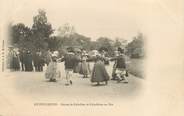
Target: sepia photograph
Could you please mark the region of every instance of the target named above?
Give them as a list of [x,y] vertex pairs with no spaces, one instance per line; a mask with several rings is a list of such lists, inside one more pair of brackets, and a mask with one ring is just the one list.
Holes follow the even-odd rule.
[[[62,96],[70,97],[77,96],[84,97],[91,96],[99,98],[103,96],[113,98],[113,95],[121,97],[126,96],[133,96],[135,97],[141,87],[141,83],[145,80],[143,68],[145,55],[144,44],[145,36],[135,19],[128,15],[124,17],[119,18],[118,15],[113,16],[113,20],[105,19],[108,17],[101,16],[97,13],[89,19],[82,18],[83,14],[78,14],[82,16],[76,16],[66,10],[65,18],[58,8],[54,15],[49,13],[56,9],[46,7],[43,9],[33,9],[33,11],[28,14],[31,19],[24,18],[19,14],[13,18],[8,27],[8,38],[5,43],[5,49],[7,49],[6,59],[5,57],[6,65],[5,71],[7,71],[15,77],[15,88],[23,94],[30,94],[39,93],[40,95],[47,94],[60,94],[60,91],[69,91],[67,94],[62,92]],[[99,18],[99,21],[94,21],[94,18]],[[126,20],[120,24],[122,18]],[[59,20],[56,18],[63,18],[63,20]],[[94,25],[89,24],[90,20]],[[80,8],[78,12],[81,13]],[[53,17],[56,19],[52,21]],[[93,12],[89,9],[90,12]]]
[[[0,78],[0,116],[48,116],[52,115],[54,116],[69,115],[73,116],[100,115],[118,115],[125,114],[128,116],[142,115],[141,116],[169,114],[169,112],[160,113],[157,109],[159,104],[168,104],[169,110],[175,102],[169,104],[171,99],[180,100],[184,92],[178,92],[175,97],[167,90],[162,87],[170,86],[166,88],[175,91],[169,83],[173,83],[181,89],[180,83],[183,82],[169,77],[174,76],[176,70],[171,69],[170,67],[174,68],[179,67],[177,71],[180,71],[176,77],[182,76],[181,72],[184,67],[180,66],[184,60],[180,53],[183,45],[181,40],[182,34],[183,16],[180,10],[184,9],[180,2],[173,3],[168,0],[132,0],[128,1],[122,0],[54,0],[51,1],[47,0],[19,0],[0,0],[3,18],[1,25],[1,72],[2,78]],[[177,55],[182,57],[174,59]],[[174,37],[178,39],[173,42]]]

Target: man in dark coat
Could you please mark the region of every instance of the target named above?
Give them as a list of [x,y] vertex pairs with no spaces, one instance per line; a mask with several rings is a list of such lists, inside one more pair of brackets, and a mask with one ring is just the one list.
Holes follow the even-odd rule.
[[25,50],[23,49],[24,50],[20,50],[20,54],[19,57],[20,55],[21,68],[22,71],[25,71]]
[[67,48],[67,52],[68,51],[64,56],[65,57],[61,58],[61,62],[65,61],[64,62],[65,67],[66,79],[66,84],[65,85],[67,86],[71,84],[72,84],[72,82],[71,78],[73,74],[74,69],[76,64],[76,62],[80,61],[80,59],[78,59],[74,53],[74,52],[73,48]]
[[43,67],[44,63],[41,51],[37,51],[34,55],[33,59],[35,70],[36,72],[40,72],[43,71]]
[[27,51],[25,55],[25,71],[33,71],[33,65],[32,64],[33,60],[32,55],[30,51]]
[[120,48],[118,48],[118,53],[119,55],[114,58],[111,59],[111,61],[115,60],[116,64],[115,69],[115,74],[118,79],[118,83],[119,82],[123,80],[125,80],[124,83],[128,83],[128,81],[126,77],[126,72],[127,74],[126,69],[126,64],[124,52],[124,49]]

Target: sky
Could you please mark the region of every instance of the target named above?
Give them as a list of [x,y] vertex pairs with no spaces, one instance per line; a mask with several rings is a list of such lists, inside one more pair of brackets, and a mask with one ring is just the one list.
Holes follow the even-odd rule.
[[[93,40],[97,39],[97,38],[102,36],[104,37],[108,37],[112,39],[117,38],[115,37],[126,39],[131,39],[136,36],[138,32],[146,33],[146,32],[149,27],[150,23],[154,19],[151,19],[152,15],[156,14],[155,16],[157,17],[157,13],[164,9],[164,14],[168,12],[170,13],[171,18],[175,17],[173,20],[175,20],[179,7],[178,2],[169,2],[172,0],[162,0],[162,2],[159,0],[6,0],[4,7],[7,11],[5,17],[9,17],[9,21],[13,22],[15,24],[21,22],[31,27],[33,20],[33,16],[37,15],[39,9],[43,9],[47,12],[48,21],[52,24],[53,28],[57,30],[61,26],[66,23],[69,23],[75,27],[76,32],[77,32],[91,38]],[[155,11],[154,7],[155,3],[157,4],[159,3],[161,8],[157,8]],[[169,11],[168,11],[167,7],[169,7]],[[170,11],[173,10],[173,13]],[[154,13],[152,10],[154,9]],[[163,14],[158,14],[161,15]]]
[[33,16],[37,15],[37,9],[44,9],[47,14],[48,20],[52,25],[54,29],[56,29],[66,23],[69,23],[74,26],[77,32],[93,39],[96,39],[101,36],[108,37],[113,39],[117,37],[119,38],[130,39],[135,36],[137,33],[142,31],[143,23],[146,17],[147,11],[145,10],[147,5],[145,5],[150,3],[145,0],[117,0],[34,0],[30,1],[24,0],[10,0],[9,6],[11,6],[11,14],[10,19],[13,23],[17,23],[22,22],[30,27],[32,24]]

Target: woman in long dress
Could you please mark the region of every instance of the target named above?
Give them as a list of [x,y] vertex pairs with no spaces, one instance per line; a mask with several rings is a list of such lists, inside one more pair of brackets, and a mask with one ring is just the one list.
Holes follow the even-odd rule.
[[93,69],[91,77],[91,82],[94,83],[92,82],[97,82],[97,85],[100,85],[100,82],[105,82],[106,86],[108,83],[108,81],[110,77],[109,78],[109,74],[108,74],[103,61],[103,58],[98,55],[97,55],[95,63]]
[[[74,71],[72,72],[76,73],[79,73],[81,68],[81,62],[77,61],[75,63]],[[78,50],[75,54],[75,55],[77,59],[81,59],[81,54]]]
[[14,51],[13,52],[13,70],[15,71],[19,71],[20,69],[20,61],[18,52]]
[[81,59],[82,61],[80,66],[80,70],[79,73],[83,75],[83,78],[88,78],[88,76],[90,73],[90,68],[89,63],[85,60],[87,60],[87,54],[83,54]]
[[54,55],[50,58],[52,58],[50,63],[49,63],[45,73],[45,77],[47,80],[48,78],[50,82],[56,82],[59,77],[60,79],[61,75],[59,68],[58,70],[57,61],[57,56]]
[[44,58],[44,62],[46,63],[47,67],[51,61],[52,57],[51,59],[52,53],[49,49],[47,52],[46,51],[44,55],[43,53]]
[[8,68],[12,71],[18,71],[20,68],[20,64],[19,55],[16,53],[17,52],[12,49],[10,49],[8,53],[8,58],[7,62],[8,60],[7,64]]

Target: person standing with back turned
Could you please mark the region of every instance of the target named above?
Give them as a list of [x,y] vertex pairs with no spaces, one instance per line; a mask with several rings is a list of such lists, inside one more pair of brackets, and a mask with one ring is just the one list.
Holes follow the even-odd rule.
[[74,52],[73,48],[69,47],[68,49],[67,47],[67,52],[64,56],[64,57],[60,59],[62,63],[64,60],[65,69],[66,77],[66,81],[65,85],[68,86],[73,84],[71,83],[73,83],[71,79],[73,75],[73,73],[75,66],[76,62],[77,62],[81,59],[78,59],[74,53]]

